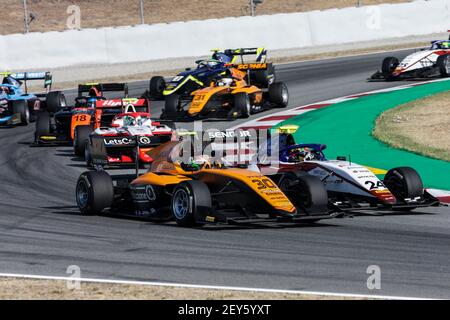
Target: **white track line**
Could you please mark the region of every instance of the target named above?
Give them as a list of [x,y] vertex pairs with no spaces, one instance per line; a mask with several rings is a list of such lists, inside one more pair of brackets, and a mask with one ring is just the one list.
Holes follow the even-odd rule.
[[396,296],[374,295],[354,294],[330,292],[303,291],[299,290],[266,289],[262,288],[237,287],[200,285],[174,283],[156,282],[137,281],[121,280],[100,279],[92,278],[77,278],[56,276],[29,275],[25,274],[0,273],[0,277],[9,278],[29,279],[40,280],[76,281],[92,283],[115,284],[131,285],[154,286],[181,288],[201,289],[239,291],[263,293],[276,293],[306,295],[328,296],[332,297],[372,299],[403,300],[432,300],[428,298],[408,297]]

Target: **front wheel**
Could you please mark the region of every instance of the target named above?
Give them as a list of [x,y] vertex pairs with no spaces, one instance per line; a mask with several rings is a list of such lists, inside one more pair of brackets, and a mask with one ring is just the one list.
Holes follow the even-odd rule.
[[240,93],[235,94],[234,99],[234,106],[242,118],[247,118],[250,116],[251,112],[251,104],[250,99],[247,93],[242,92]]
[[399,64],[399,60],[395,57],[387,57],[383,60],[382,65],[382,73],[387,75],[388,74],[392,74]]
[[[408,167],[400,167],[389,170],[385,176],[384,181],[385,186],[387,187],[400,203],[409,201],[408,199],[422,198],[424,194],[423,182],[417,171],[412,168]],[[414,208],[408,208],[408,210],[412,210]]]
[[114,189],[112,180],[110,175],[104,171],[89,171],[89,172],[82,173],[77,182],[76,191],[76,201],[79,209],[82,214],[87,215],[100,214],[106,209],[111,207],[114,197]]
[[178,225],[186,227],[202,226],[204,223],[202,217],[207,215],[212,206],[211,199],[211,195],[207,185],[200,181],[195,181],[192,180],[188,181],[184,181],[177,185],[172,195],[171,206],[172,213]]
[[181,110],[181,103],[180,96],[176,94],[171,94],[166,97],[165,104],[164,114],[169,117],[175,117],[178,115]]
[[41,138],[43,136],[48,136],[50,133],[50,127],[51,129],[50,122],[50,116],[48,112],[42,112],[38,114],[38,117],[36,123],[35,138],[35,142],[38,142]]

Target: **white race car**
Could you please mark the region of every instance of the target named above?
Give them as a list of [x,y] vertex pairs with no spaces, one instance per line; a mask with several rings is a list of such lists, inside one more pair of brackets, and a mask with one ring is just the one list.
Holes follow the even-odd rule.
[[[278,184],[280,188],[288,194],[293,186],[298,189],[302,185],[295,182],[306,175],[318,177],[326,187],[332,208],[344,211],[358,211],[363,209],[394,210],[408,211],[420,207],[439,206],[440,202],[425,190],[419,174],[412,168],[406,167],[395,168],[388,171],[366,167],[350,161],[344,157],[340,157],[336,160],[327,160],[323,152],[326,146],[319,144],[297,144],[292,134],[285,131],[281,127],[279,137],[279,146],[270,146],[266,143],[259,146],[259,153],[264,153],[265,150],[279,150],[279,161],[275,163],[265,162],[263,156],[258,155],[258,162],[259,171],[265,175],[269,176]],[[384,179],[380,180],[375,174],[385,174]],[[299,194],[315,194],[305,190]],[[314,202],[314,197],[309,201]]]
[[[152,120],[149,113],[143,112],[136,112],[134,106],[130,104],[125,108],[125,112],[117,115],[113,119],[110,127],[100,127],[90,134],[87,144],[85,155],[85,159],[88,167],[92,167],[92,153],[94,148],[96,153],[98,150],[92,146],[95,140],[102,140],[105,161],[104,165],[113,166],[133,165],[137,156],[141,164],[147,164],[153,161],[147,154],[151,149],[173,139],[175,133],[173,124],[157,122]],[[135,148],[136,143],[135,138],[137,141],[138,149]]]
[[428,49],[418,51],[409,55],[400,62],[396,57],[387,57],[383,60],[381,70],[371,76],[370,80],[396,80],[410,78],[419,78],[444,77],[450,76],[450,40],[439,40],[437,41],[432,41],[431,47]]

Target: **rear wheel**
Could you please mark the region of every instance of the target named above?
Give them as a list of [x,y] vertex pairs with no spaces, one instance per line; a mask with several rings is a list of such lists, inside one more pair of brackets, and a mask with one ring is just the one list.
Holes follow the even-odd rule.
[[[307,175],[297,176],[294,174],[286,174],[280,179],[279,184],[280,189],[286,194],[296,207],[299,207],[305,211],[308,215],[323,214],[328,212],[328,196],[326,188],[320,179],[316,177]],[[312,220],[309,222],[314,222],[319,220]]]
[[242,118],[247,118],[250,116],[251,110],[251,104],[250,99],[247,93],[242,92],[234,95],[234,106]]
[[14,100],[16,101],[12,101],[12,111],[14,114],[18,114],[20,118],[20,124],[25,126],[29,124],[30,122],[30,112],[27,101],[23,100]]
[[450,75],[450,56],[449,54],[445,54],[438,57],[436,63],[440,73],[441,77],[449,77]]
[[268,64],[267,69],[265,70],[251,70],[250,73],[250,83],[257,86],[261,88],[268,88],[275,80],[275,72],[274,67],[272,64]]
[[73,144],[74,154],[79,157],[84,157],[85,155],[86,142],[88,141],[89,137],[93,130],[91,125],[80,125],[75,127],[74,134],[74,139]]
[[281,82],[277,82],[270,85],[269,90],[269,98],[270,102],[274,104],[276,106],[282,108],[287,107],[287,106],[289,102],[289,94],[288,89],[285,83]]
[[150,96],[156,99],[163,99],[164,97],[163,92],[166,86],[166,83],[164,78],[160,76],[156,76],[151,78],[149,88]]
[[50,116],[48,112],[40,112],[36,121],[35,138],[35,142],[39,142],[40,137],[44,136],[48,136],[50,133]]
[[205,224],[199,220],[199,218],[207,215],[212,206],[211,199],[211,195],[207,185],[200,181],[184,181],[177,185],[173,192],[171,204],[172,213],[178,225],[186,227],[201,226]]
[[110,208],[113,202],[114,194],[114,189],[112,180],[109,174],[104,171],[90,171],[84,173],[79,177],[76,188],[76,199],[77,205],[83,215],[87,215],[98,214],[102,213],[105,209]]
[[385,74],[392,74],[399,64],[399,60],[395,57],[387,57],[383,60],[382,65],[382,73]]
[[53,92],[49,92],[46,97],[46,110],[51,113],[55,113],[57,112],[63,107],[67,106],[65,95],[60,91],[55,91]]
[[[417,197],[423,197],[424,193],[423,184],[422,180],[416,170],[412,168],[408,167],[400,167],[389,170],[385,176],[384,183],[386,186],[397,199],[397,201],[406,202],[405,199],[413,199]],[[401,209],[408,211],[414,209],[413,207],[411,208],[407,208]]]

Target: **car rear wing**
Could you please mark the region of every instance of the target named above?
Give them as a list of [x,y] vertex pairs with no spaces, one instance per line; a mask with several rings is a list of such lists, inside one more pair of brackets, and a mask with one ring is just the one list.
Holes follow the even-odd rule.
[[[257,48],[246,48],[232,49],[228,49],[224,50],[225,55],[233,56],[236,58],[240,56],[241,58],[241,62],[244,63],[244,61],[243,56],[254,55],[256,55],[256,62],[262,63],[266,62],[267,54],[267,50],[264,48],[261,47]],[[234,59],[233,59],[232,63],[235,63]]]
[[81,96],[85,93],[89,92],[93,89],[95,89],[101,93],[108,92],[120,92],[118,91],[124,92],[124,95],[127,99],[128,95],[128,85],[125,83],[87,83],[85,84],[80,84],[78,87],[78,95]]
[[105,109],[115,109],[115,108],[123,110],[123,112],[129,112],[133,111],[150,113],[150,104],[149,100],[144,98],[140,99],[134,98],[125,98],[123,99],[96,100],[96,108]]
[[18,72],[14,73],[10,72],[1,72],[0,75],[6,78],[9,77],[13,78],[13,79],[24,83],[25,91],[25,93],[28,93],[27,82],[30,81],[40,80],[44,80],[44,89],[45,87],[47,93],[51,91],[52,81],[52,77],[51,73],[48,71],[46,72]]

